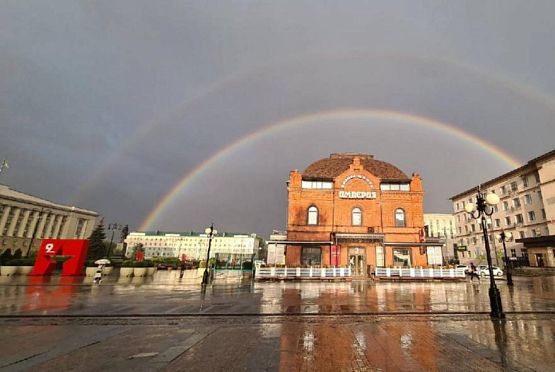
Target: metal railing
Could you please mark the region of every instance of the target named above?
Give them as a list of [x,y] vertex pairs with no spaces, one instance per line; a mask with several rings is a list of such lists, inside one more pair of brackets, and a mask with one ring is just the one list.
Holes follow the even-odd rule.
[[393,277],[404,278],[402,277],[411,278],[420,278],[424,279],[441,278],[465,278],[465,274],[464,269],[442,268],[437,269],[431,268],[376,268],[375,273],[376,277],[382,277],[386,278]]
[[261,267],[256,269],[255,274],[255,279],[322,279],[345,278],[352,278],[352,273],[350,268],[318,268],[310,267],[312,268],[270,267]]

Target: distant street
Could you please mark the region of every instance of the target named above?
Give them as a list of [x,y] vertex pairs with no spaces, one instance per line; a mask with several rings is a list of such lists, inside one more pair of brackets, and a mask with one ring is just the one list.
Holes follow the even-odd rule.
[[555,299],[554,278],[516,278],[514,290],[509,290],[503,281],[499,282],[507,318],[505,322],[499,323],[489,320],[488,286],[486,282],[379,283],[353,282],[319,283],[315,282],[285,283],[276,282],[216,285],[209,286],[203,294],[199,285],[179,283],[178,272],[157,272],[155,279],[106,280],[99,286],[91,286],[87,280],[55,277],[48,281],[22,277],[0,278],[1,348],[0,366],[8,370],[131,370],[268,370],[272,371],[401,370],[459,370],[463,371],[528,370],[548,371],[554,363]]

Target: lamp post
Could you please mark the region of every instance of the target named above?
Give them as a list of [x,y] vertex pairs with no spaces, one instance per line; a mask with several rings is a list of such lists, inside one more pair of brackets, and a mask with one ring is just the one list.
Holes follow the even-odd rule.
[[470,214],[472,218],[478,220],[479,218],[481,224],[484,238],[490,282],[489,294],[491,311],[490,316],[499,319],[506,318],[502,308],[502,304],[500,294],[495,282],[492,265],[492,261],[489,244],[486,216],[491,216],[493,213],[493,206],[499,203],[499,197],[493,193],[486,195],[482,193],[480,187],[478,189],[476,204],[475,205],[470,203],[465,205],[466,212]]
[[122,227],[122,225],[117,223],[113,223],[108,225],[108,230],[111,230],[112,232],[111,238],[110,240],[110,244],[108,248],[106,258],[110,259],[112,245],[114,236],[116,230],[120,230]]
[[513,236],[512,237],[512,233],[506,233],[502,230],[500,234],[496,234],[495,238],[501,241],[502,241],[504,253],[505,263],[506,272],[507,276],[507,285],[509,286],[513,286],[512,275],[510,263],[507,254],[506,246],[505,242],[511,241]]
[[32,248],[33,244],[38,228],[39,225],[43,216],[43,212],[47,212],[47,214],[50,213],[50,210],[46,210],[43,208],[41,208],[38,215],[36,224],[35,224],[31,238],[25,257],[28,257]]
[[213,237],[217,234],[217,230],[214,229],[214,227],[213,222],[209,227],[205,229],[205,232],[207,236],[208,240],[208,247],[206,261],[205,270],[203,275],[202,284],[202,285],[206,285],[209,284],[209,275],[208,271],[210,255],[211,244]]

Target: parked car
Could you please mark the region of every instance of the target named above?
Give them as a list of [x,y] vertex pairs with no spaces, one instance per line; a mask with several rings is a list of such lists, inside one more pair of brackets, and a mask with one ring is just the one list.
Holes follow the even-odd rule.
[[460,264],[458,265],[456,265],[455,268],[457,270],[464,270],[465,275],[466,273],[467,275],[470,270],[470,267],[468,265],[464,265]]
[[[489,274],[489,270],[487,265],[479,265],[477,269],[480,276],[488,276]],[[503,275],[503,271],[499,268],[496,266],[492,266],[493,275],[496,276],[501,276]]]
[[254,263],[256,269],[261,268],[259,267],[263,267],[265,266],[265,262],[262,260],[255,260]]

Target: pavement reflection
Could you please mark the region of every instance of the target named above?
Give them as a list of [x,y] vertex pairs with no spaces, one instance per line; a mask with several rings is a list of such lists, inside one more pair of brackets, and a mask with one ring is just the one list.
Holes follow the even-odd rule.
[[[499,284],[508,318],[504,322],[491,321],[489,317],[488,283],[464,282],[399,283],[337,282],[302,282],[232,283],[209,285],[202,290],[200,285],[181,281],[173,272],[160,272],[153,278],[111,278],[93,286],[87,278],[55,277],[1,278],[0,283],[0,341],[3,346],[0,368],[8,366],[18,369],[59,370],[71,369],[88,370],[207,370],[356,371],[380,370],[433,371],[450,370],[477,371],[520,370],[551,370],[555,363],[554,278],[517,278],[514,289]],[[144,360],[131,356],[148,355]]]
[[[242,282],[209,285],[204,288],[198,284],[181,282],[176,272],[158,272],[154,278],[110,278],[95,286],[91,278],[73,277],[17,277],[0,281],[0,315],[17,314],[37,314],[106,313],[115,308],[119,309],[118,314],[145,314],[170,313],[197,314],[205,312],[224,315],[235,314],[372,314],[395,313],[485,313],[489,312],[488,284],[473,282],[383,282],[375,283],[363,281],[343,282]],[[505,312],[555,312],[555,277],[550,277],[536,278],[517,278],[514,288],[499,284]]]

